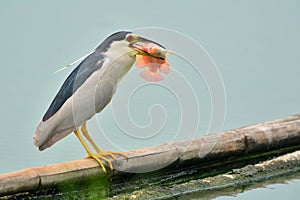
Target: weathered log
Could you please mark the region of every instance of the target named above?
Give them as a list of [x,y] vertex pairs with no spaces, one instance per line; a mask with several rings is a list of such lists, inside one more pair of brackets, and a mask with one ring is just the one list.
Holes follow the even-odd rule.
[[178,183],[174,183],[161,185],[152,185],[139,190],[135,190],[135,191],[118,195],[110,199],[115,200],[138,199],[162,199],[160,198],[167,199],[212,199],[225,194],[230,195],[234,194],[238,191],[242,192],[248,187],[254,184],[278,178],[282,178],[283,175],[287,176],[293,173],[300,172],[300,150],[292,153],[285,154],[274,159],[269,160],[253,165],[248,165],[238,169],[234,169],[227,173],[221,174],[211,177],[187,181],[182,181]]
[[86,178],[97,176],[103,176],[104,177],[127,173],[142,173],[161,169],[167,166],[176,164],[177,166],[196,165],[214,162],[220,162],[232,157],[237,157],[249,154],[265,152],[278,149],[300,145],[300,114],[289,117],[255,125],[232,130],[216,134],[212,134],[199,138],[177,142],[167,143],[157,146],[128,151],[128,159],[121,157],[112,162],[116,171],[105,174],[93,159],[85,159],[41,167],[27,169],[0,175],[0,196],[35,190],[42,188],[73,181],[80,181]]

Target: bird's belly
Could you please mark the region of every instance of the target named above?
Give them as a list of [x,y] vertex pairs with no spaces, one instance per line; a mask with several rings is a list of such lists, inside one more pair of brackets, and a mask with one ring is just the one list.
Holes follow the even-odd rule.
[[[118,84],[122,78],[126,75],[131,68],[134,63],[135,60],[128,56],[124,56],[117,59],[119,60],[114,60],[112,64],[110,61],[109,67],[107,67],[103,70],[103,74],[99,76],[99,81],[95,90],[95,105],[96,111],[97,113],[101,111],[111,100],[117,88]],[[123,65],[119,64],[122,63]]]
[[103,110],[106,105],[110,102],[115,92],[119,82],[124,75],[128,72],[134,63],[134,59],[128,56],[124,56],[112,61],[106,61],[103,66],[100,70],[94,72],[82,85],[74,94],[71,99],[72,109],[72,113],[76,127],[79,127],[82,123],[86,121],[92,117],[97,113]]

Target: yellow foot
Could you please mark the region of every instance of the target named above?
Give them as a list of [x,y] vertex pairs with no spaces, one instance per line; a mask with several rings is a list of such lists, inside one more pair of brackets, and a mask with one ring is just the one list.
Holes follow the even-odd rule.
[[129,157],[124,153],[116,152],[99,152],[96,154],[90,154],[85,158],[92,158],[96,160],[99,164],[105,173],[107,172],[107,171],[103,163],[104,160],[109,166],[111,171],[113,170],[112,162],[106,157],[110,157],[114,160],[116,160],[116,156],[114,155],[119,155],[124,157],[127,158]]
[[[113,167],[111,161],[105,157],[100,155],[94,154],[90,154],[85,158],[92,158],[96,160],[94,161],[97,161],[102,169],[104,169],[102,170],[106,173],[107,171],[103,163],[103,162],[104,161],[109,165],[111,172],[113,169]],[[101,160],[102,160],[103,160],[102,162]]]
[[128,158],[128,157],[125,153],[117,152],[105,151],[107,152],[99,152],[96,154],[99,158],[100,157],[106,156],[104,157],[108,156],[110,157],[114,160],[116,160],[116,156],[114,155],[118,155],[123,157]]

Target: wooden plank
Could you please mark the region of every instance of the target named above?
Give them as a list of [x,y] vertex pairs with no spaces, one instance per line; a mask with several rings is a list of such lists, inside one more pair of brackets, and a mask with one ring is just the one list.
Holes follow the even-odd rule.
[[[116,171],[108,173],[113,176],[125,173],[143,173],[163,168],[171,164],[177,163],[179,165],[187,163],[191,165],[208,162],[216,162],[229,157],[245,155],[251,153],[264,152],[291,146],[300,145],[300,115],[294,115],[288,117],[264,123],[223,132],[222,133],[212,134],[199,138],[194,139],[162,144],[158,146],[151,147],[134,150],[127,152],[128,156],[128,160],[120,156],[113,164]],[[74,161],[46,166],[27,169],[0,175],[0,196],[17,193],[36,190],[43,187],[48,187],[57,184],[72,181],[78,181],[85,177],[102,176],[106,176],[96,162],[92,159],[83,159]]]

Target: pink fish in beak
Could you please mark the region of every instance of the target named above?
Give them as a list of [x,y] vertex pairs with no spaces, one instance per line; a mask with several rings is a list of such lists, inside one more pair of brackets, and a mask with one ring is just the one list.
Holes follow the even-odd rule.
[[166,58],[166,54],[168,53],[172,53],[172,51],[167,50],[153,43],[144,43],[143,45],[141,44],[136,44],[135,47],[139,52],[143,52],[136,55],[136,60],[135,64],[137,68],[142,68],[147,67],[148,69],[140,73],[140,76],[147,81],[153,82],[157,82],[163,80],[163,78],[160,73],[168,74],[170,71],[170,65],[167,63]]

